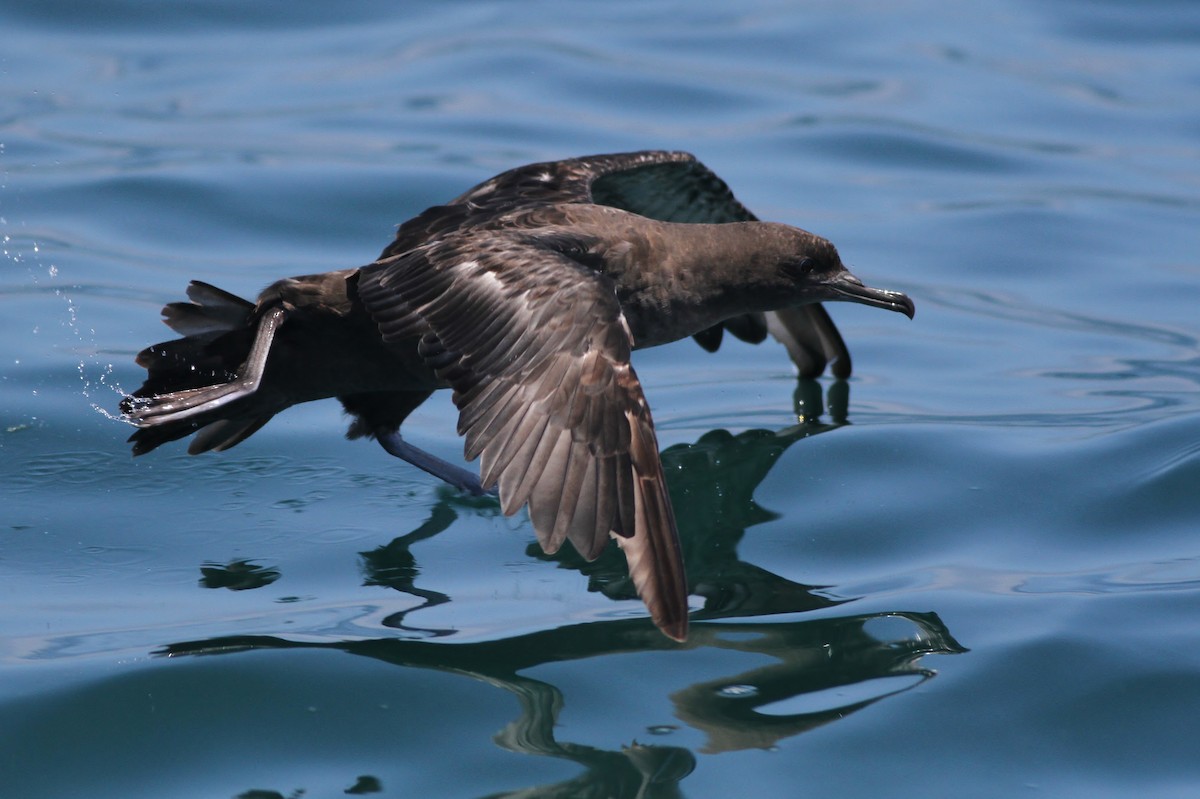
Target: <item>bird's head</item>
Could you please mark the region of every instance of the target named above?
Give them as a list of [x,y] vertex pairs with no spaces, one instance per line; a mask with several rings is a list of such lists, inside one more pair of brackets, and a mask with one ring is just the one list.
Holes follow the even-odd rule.
[[869,287],[849,271],[842,262],[836,248],[830,241],[802,230],[783,225],[773,226],[778,239],[773,273],[767,282],[780,292],[780,307],[830,301],[849,301],[898,312],[912,318],[915,310],[912,300],[901,292]]

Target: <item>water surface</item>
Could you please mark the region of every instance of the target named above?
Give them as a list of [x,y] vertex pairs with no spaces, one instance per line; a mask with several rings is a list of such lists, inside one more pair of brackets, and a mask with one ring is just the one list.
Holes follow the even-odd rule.
[[[675,2],[340,3],[336,8],[44,0],[9,3],[0,14],[0,710],[0,783],[16,797],[455,796],[538,795],[687,796],[1194,796],[1200,785],[1194,718],[1200,699],[1199,393],[1200,10],[1185,2],[749,2],[707,9]],[[141,378],[133,354],[167,335],[157,313],[196,277],[248,296],[275,278],[368,263],[401,221],[508,167],[547,158],[654,147],[695,151],[760,215],[827,235],[860,276],[914,296],[915,321],[857,306],[832,308],[856,358],[851,381],[798,382],[780,346],[728,343],[714,356],[686,342],[637,353],[636,364],[655,414],[694,591],[693,636],[678,646],[654,632],[614,550],[590,565],[571,553],[542,556],[527,520],[452,492],[364,443],[343,441],[344,420],[333,402],[291,409],[234,451],[190,459],[177,444],[133,461],[114,406]],[[450,460],[461,456],[449,397],[438,396],[405,426],[410,438]]]

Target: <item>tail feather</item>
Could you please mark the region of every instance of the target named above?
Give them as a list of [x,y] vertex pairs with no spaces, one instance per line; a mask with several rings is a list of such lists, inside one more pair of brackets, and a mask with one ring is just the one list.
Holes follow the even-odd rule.
[[264,416],[238,416],[216,421],[206,426],[199,431],[188,447],[188,453],[194,455],[209,451],[223,451],[234,446],[247,438],[267,423],[273,416],[269,414]]
[[[171,303],[163,308],[164,322],[185,337],[152,345],[137,354],[136,362],[147,370],[146,380],[140,388],[121,402],[121,411],[128,415],[134,408],[171,403],[181,392],[193,393],[211,387],[216,389],[236,379],[255,338],[255,304],[201,281],[192,281],[187,290],[190,302]],[[137,430],[129,439],[135,456],[144,454],[166,443],[197,434],[188,449],[191,454],[231,448],[262,427],[274,415],[238,402],[190,419],[152,423]]]
[[126,441],[132,444],[132,452],[134,456],[139,456],[147,453],[162,445],[185,437],[197,431],[194,425],[178,424],[139,428]]
[[179,302],[167,304],[163,309],[164,322],[175,331],[187,336],[225,332],[244,327],[255,308],[254,304],[237,296],[202,281],[193,281],[188,285],[187,294],[191,302]]
[[147,380],[132,397],[145,398],[227,382],[235,377],[248,352],[254,336],[252,322],[255,304],[201,281],[192,281],[187,290],[191,302],[170,303],[162,309],[164,320],[172,329],[184,334],[182,338],[155,344],[137,353],[136,362],[148,370]]
[[146,380],[133,396],[138,397],[150,397],[190,389],[200,388],[232,379],[249,349],[253,334],[252,330],[218,333],[207,333],[155,344],[137,353],[136,362],[147,370]]

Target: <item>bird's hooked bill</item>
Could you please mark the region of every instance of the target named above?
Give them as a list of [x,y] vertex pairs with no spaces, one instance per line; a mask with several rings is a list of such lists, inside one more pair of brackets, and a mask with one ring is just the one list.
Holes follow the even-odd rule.
[[829,299],[854,302],[901,313],[912,319],[915,313],[915,304],[906,294],[896,291],[869,287],[849,272],[845,272],[826,284],[832,295]]

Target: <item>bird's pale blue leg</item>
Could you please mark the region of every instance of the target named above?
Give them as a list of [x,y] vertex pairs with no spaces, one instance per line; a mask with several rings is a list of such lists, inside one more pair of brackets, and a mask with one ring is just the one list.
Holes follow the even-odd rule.
[[495,494],[495,490],[484,489],[478,476],[467,470],[443,460],[405,441],[399,431],[379,433],[376,438],[386,452],[401,459],[456,488],[476,496]]

